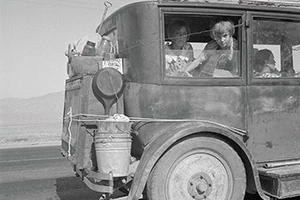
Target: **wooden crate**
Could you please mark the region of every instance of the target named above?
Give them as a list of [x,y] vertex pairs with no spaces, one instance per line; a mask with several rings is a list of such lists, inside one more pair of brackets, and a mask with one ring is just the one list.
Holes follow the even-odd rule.
[[[93,136],[92,138],[93,131],[97,129],[97,121],[86,122],[76,121],[73,119],[70,124],[70,112],[73,116],[78,114],[93,115],[104,115],[104,107],[95,97],[92,90],[92,85],[93,75],[83,75],[81,76],[76,76],[71,78],[66,81],[65,95],[63,119],[63,129],[61,139],[62,140],[61,147],[62,152],[76,167],[80,169],[87,168],[89,169],[93,167],[95,163],[93,159],[95,153],[93,148]],[[121,97],[116,104],[113,105],[111,109],[111,115],[115,114],[117,111],[122,114],[123,112],[123,98]],[[81,119],[85,119],[84,117]]]

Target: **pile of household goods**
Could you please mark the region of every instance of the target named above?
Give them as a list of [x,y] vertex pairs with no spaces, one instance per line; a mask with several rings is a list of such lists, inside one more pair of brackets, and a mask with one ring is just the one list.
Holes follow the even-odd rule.
[[80,38],[71,44],[69,44],[66,54],[68,58],[67,69],[68,76],[71,77],[78,75],[95,74],[98,70],[102,68],[103,63],[102,62],[105,56],[111,52],[112,45],[109,36],[101,36],[97,33],[94,34],[91,34]]

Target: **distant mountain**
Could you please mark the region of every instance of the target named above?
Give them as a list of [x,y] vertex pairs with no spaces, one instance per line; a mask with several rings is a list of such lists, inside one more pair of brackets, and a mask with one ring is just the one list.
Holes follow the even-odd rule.
[[8,98],[0,100],[0,125],[24,124],[47,123],[55,123],[62,122],[63,109],[64,101],[64,92],[55,92],[57,93],[52,93],[45,95],[26,99],[18,98]]

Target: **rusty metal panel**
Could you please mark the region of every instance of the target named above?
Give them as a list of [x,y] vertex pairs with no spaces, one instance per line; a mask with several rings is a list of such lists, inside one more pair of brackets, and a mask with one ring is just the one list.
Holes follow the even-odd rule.
[[157,6],[157,2],[140,2],[133,5],[129,5],[115,13],[115,15],[108,17],[104,24],[104,27],[111,27],[111,24],[116,24],[116,28],[118,33],[119,39],[118,37],[119,56],[123,59],[124,67],[124,77],[126,81],[142,82],[149,83],[159,83],[161,75],[160,73],[161,59],[162,54],[161,49],[162,44],[160,24],[159,9]]
[[[126,92],[124,98],[126,115],[129,116],[150,118],[159,119],[201,119],[208,120],[230,126],[240,129],[245,130],[245,114],[246,104],[244,103],[245,97],[245,87],[239,86],[222,87],[202,86],[203,87],[195,86],[159,86],[144,84],[136,84],[132,83],[125,88]],[[139,136],[145,145],[163,126],[152,123],[144,129],[144,132],[139,132]],[[165,124],[166,127],[169,124]]]
[[248,144],[250,151],[257,162],[261,162],[285,160],[300,158],[300,116],[299,118],[300,110],[300,86],[274,86],[254,86],[249,87],[248,92],[249,116],[247,120],[248,122],[248,129],[249,139]]

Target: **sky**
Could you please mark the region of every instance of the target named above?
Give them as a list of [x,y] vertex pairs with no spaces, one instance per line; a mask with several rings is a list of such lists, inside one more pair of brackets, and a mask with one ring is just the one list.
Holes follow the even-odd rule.
[[[64,91],[65,81],[68,77],[66,64],[67,60],[65,53],[69,44],[80,38],[90,34],[95,33],[96,27],[100,24],[105,8],[103,0],[0,0],[0,99],[12,97],[15,98],[27,98],[39,96],[54,92]],[[138,1],[139,0],[108,0],[113,5],[108,10],[106,16],[107,16],[119,8],[127,4]]]
[[[0,0],[0,99],[12,97],[17,98],[27,98],[39,96],[54,92],[64,91],[65,81],[68,78],[67,73],[67,59],[65,52],[69,44],[84,36],[95,33],[96,27],[100,24],[105,8],[103,0]],[[112,5],[107,12],[107,16],[119,8],[127,4],[135,2],[140,0],[108,0]]]

